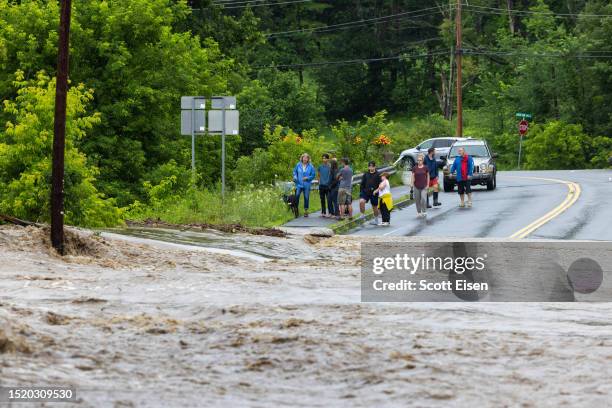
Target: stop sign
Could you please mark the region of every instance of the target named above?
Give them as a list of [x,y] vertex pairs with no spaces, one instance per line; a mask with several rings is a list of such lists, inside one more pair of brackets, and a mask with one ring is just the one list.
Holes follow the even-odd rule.
[[518,125],[520,135],[522,136],[526,134],[528,130],[528,122],[524,119],[519,122],[519,127]]

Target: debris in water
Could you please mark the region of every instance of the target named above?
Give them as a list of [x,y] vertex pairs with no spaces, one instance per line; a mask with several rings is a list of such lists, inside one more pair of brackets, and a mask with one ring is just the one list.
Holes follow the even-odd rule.
[[[25,333],[25,327],[19,330],[15,330],[6,319],[0,319],[0,354],[9,353],[21,353],[28,354],[32,353],[32,347],[28,343],[22,334]],[[13,334],[17,331],[22,333],[20,334]]]
[[57,314],[53,312],[49,311],[46,315],[46,320],[49,324],[54,325],[65,325],[69,323],[71,319],[70,317],[65,316]]
[[80,297],[82,298],[74,299],[71,303],[78,304],[87,304],[104,303],[108,301],[106,300],[97,298],[89,297]]
[[163,221],[159,219],[147,219],[143,221],[138,221],[126,220],[126,224],[131,227],[172,228],[183,230],[203,230],[210,229],[228,233],[246,233],[256,235],[262,235],[274,237],[285,237],[287,236],[286,232],[276,228],[257,228],[249,227],[239,224],[213,224],[201,223],[179,224],[174,224]]

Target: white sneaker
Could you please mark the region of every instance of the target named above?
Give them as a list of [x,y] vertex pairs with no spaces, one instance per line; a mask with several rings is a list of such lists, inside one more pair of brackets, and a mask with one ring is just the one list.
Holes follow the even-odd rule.
[[388,222],[381,222],[380,225],[383,226],[388,226],[391,224]]
[[378,218],[374,218],[370,223],[372,225],[379,225],[379,223]]
[[472,201],[468,201],[467,203],[467,207],[470,208],[472,207]]

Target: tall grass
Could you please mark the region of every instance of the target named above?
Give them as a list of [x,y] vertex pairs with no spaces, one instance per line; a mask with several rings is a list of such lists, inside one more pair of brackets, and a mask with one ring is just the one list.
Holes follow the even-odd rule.
[[[162,200],[153,202],[147,205],[139,204],[134,205],[127,210],[124,218],[136,221],[140,221],[148,219],[159,219],[166,222],[177,224],[204,223],[213,224],[233,224],[238,223],[246,226],[259,227],[269,227],[281,225],[292,219],[293,215],[282,198],[282,191],[276,187],[261,185],[247,185],[234,190],[226,191],[225,200],[222,202],[220,188],[216,188],[200,190],[191,189],[181,196],[175,196]],[[310,212],[318,211],[320,207],[318,191],[312,191],[310,201]],[[303,202],[300,202],[300,213],[303,213]]]

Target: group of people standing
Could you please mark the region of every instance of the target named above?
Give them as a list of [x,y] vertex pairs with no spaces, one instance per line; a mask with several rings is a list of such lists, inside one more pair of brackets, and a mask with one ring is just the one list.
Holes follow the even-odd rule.
[[[433,206],[438,206],[443,205],[439,201],[439,181],[438,177],[439,167],[435,157],[435,148],[428,148],[427,155],[420,154],[417,158],[417,163],[412,169],[412,179],[411,186],[413,190],[417,213],[417,217],[426,217],[428,208],[433,208],[429,203],[428,190],[431,190],[433,198]],[[474,167],[474,162],[471,156],[468,155],[463,147],[459,147],[458,153],[449,169],[450,173],[457,173],[456,179],[460,198],[460,207],[465,207],[465,194],[468,198],[467,207],[472,207],[472,196],[471,183]]]
[[[336,158],[330,158],[328,154],[322,154],[321,163],[315,171],[308,154],[304,153],[294,168],[293,173],[293,180],[296,186],[296,197],[298,207],[301,194],[304,194],[304,217],[308,217],[310,191],[313,181],[317,177],[321,204],[321,217],[343,219],[347,217],[353,219],[352,197],[353,183],[353,172],[348,158],[341,159],[339,164]],[[388,172],[378,173],[375,162],[371,161],[368,165],[368,170],[362,177],[359,196],[361,218],[365,218],[365,203],[370,202],[373,208],[374,218],[371,224],[382,225],[390,225],[390,215],[393,205]],[[383,217],[379,223],[379,216]]]
[[[304,195],[304,217],[308,217],[310,192],[313,181],[317,178],[321,203],[321,217],[343,219],[347,217],[353,219],[352,197],[353,183],[353,172],[348,158],[341,159],[339,166],[337,158],[332,158],[327,154],[322,155],[321,164],[315,169],[308,154],[304,152],[293,170],[293,180],[296,186],[296,204],[299,208],[300,195]],[[393,208],[393,203],[388,172],[378,173],[375,161],[369,161],[367,170],[362,177],[359,190],[359,201],[360,217],[365,219],[365,207],[368,202],[372,205],[374,218],[371,223],[375,225],[390,225],[390,213]],[[427,217],[427,208],[433,208],[429,203],[429,192],[432,191],[433,207],[441,206],[439,199],[439,166],[435,157],[435,148],[428,149],[427,155],[420,154],[417,158],[417,162],[412,169],[411,187],[413,192],[418,217]],[[464,195],[468,196],[467,207],[472,207],[471,179],[474,167],[473,159],[467,154],[463,148],[459,148],[458,154],[450,168],[451,173],[457,172],[457,184],[461,202],[460,207],[465,207]],[[379,223],[379,216],[383,219]]]

